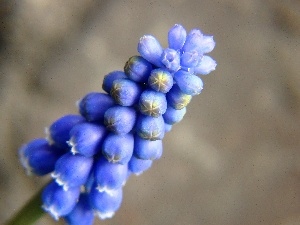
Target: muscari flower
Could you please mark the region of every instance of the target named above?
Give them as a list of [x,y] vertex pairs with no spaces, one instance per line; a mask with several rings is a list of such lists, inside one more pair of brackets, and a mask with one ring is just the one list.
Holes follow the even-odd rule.
[[95,215],[102,219],[111,218],[121,206],[123,193],[123,187],[131,174],[140,175],[151,167],[154,161],[160,158],[163,151],[162,140],[165,134],[171,130],[173,125],[181,121],[186,113],[186,107],[194,96],[200,94],[203,88],[203,81],[196,75],[206,75],[215,70],[216,62],[206,54],[213,50],[215,43],[212,36],[204,35],[199,29],[193,29],[188,33],[181,25],[177,24],[168,31],[168,48],[163,48],[155,37],[151,35],[146,35],[141,38],[138,44],[138,51],[140,55],[133,56],[125,63],[124,71],[114,71],[105,75],[102,87],[106,93],[96,92],[87,93],[77,104],[80,115],[66,115],[57,120],[46,129],[46,139],[36,139],[21,147],[19,151],[20,160],[28,174],[43,175],[51,173],[53,181],[46,186],[42,194],[42,208],[57,220],[62,216],[69,225],[81,224],[92,225]]

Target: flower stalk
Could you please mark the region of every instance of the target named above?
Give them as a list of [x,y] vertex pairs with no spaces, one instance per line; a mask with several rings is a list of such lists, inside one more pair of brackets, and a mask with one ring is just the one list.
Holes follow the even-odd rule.
[[11,219],[4,224],[5,225],[31,225],[33,224],[46,213],[45,212],[41,207],[42,203],[41,197],[42,189],[38,192],[30,199],[28,201],[14,216],[10,218]]

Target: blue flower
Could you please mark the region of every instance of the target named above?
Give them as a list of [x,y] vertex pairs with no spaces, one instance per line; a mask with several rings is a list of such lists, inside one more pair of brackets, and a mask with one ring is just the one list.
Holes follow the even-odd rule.
[[63,187],[64,190],[67,190],[72,187],[79,187],[84,184],[85,184],[89,176],[94,161],[92,157],[86,157],[82,155],[78,154],[74,155],[71,153],[66,153],[66,154],[59,158],[56,163],[54,172],[52,173],[52,177],[55,179],[56,183]]
[[96,185],[96,189],[100,192],[114,190],[122,188],[122,185],[125,184],[127,177],[128,169],[128,165],[126,164],[122,164],[110,162],[105,158],[101,157],[96,161],[94,171],[94,181]]
[[177,84],[176,83],[166,95],[167,100],[168,104],[169,105],[174,108],[178,110],[179,110],[187,106],[190,102],[192,98],[192,96],[185,93],[181,90]]
[[169,30],[168,35],[169,48],[171,48],[175,50],[181,50],[186,40],[186,38],[187,34],[185,29],[180,25],[178,24],[176,24]]
[[103,93],[91,92],[78,102],[79,111],[82,116],[85,117],[86,120],[90,122],[99,122],[103,121],[105,111],[116,104],[115,103],[111,96],[107,94]]
[[42,194],[43,209],[57,220],[62,216],[69,225],[81,224],[92,225],[96,214],[101,219],[111,218],[121,206],[123,194],[123,187],[131,174],[140,175],[151,167],[154,160],[161,158],[163,151],[162,140],[166,132],[170,132],[173,124],[180,122],[186,113],[186,108],[193,96],[200,94],[203,88],[203,82],[197,75],[207,75],[216,68],[216,61],[206,54],[212,51],[215,46],[213,36],[205,35],[198,29],[194,29],[187,33],[183,26],[176,24],[168,32],[168,48],[163,48],[155,37],[151,35],[146,35],[141,38],[138,44],[139,56],[133,56],[125,63],[124,71],[114,71],[105,75],[102,86],[106,93],[92,92],[84,96],[78,103],[79,115],[66,115],[53,122],[51,126],[46,130],[47,139],[35,139],[20,148],[19,155],[21,163],[26,170],[28,174],[44,175],[51,173],[53,179],[45,188]]
[[70,145],[66,142],[70,140],[70,131],[76,124],[84,122],[85,120],[82,116],[78,115],[74,115],[70,114],[71,115],[66,115],[57,120],[48,128],[46,128],[46,133],[49,144],[57,146],[57,147],[62,148],[68,150]]
[[112,133],[109,133],[105,139],[102,146],[102,153],[109,162],[124,164],[128,163],[132,155],[133,151],[134,143],[134,139],[133,134],[129,133],[128,134],[120,135]]
[[128,169],[134,174],[138,176],[139,175],[140,175],[151,167],[153,161],[152,160],[148,160],[140,159],[134,156],[133,155],[128,164]]
[[58,217],[64,216],[70,213],[73,209],[77,203],[79,198],[80,192],[80,187],[76,187],[70,188],[67,190],[64,189],[55,182],[53,180],[51,183],[47,185],[43,191],[42,195],[42,199],[43,203],[42,208],[52,216],[56,221],[60,218]]
[[193,96],[196,95],[200,94],[203,88],[203,83],[201,79],[197,76],[183,70],[178,70],[174,75],[174,79],[182,92],[185,94]]
[[133,128],[135,124],[137,115],[137,113],[135,109],[131,107],[119,106],[115,106],[110,108],[105,112],[104,121],[104,123],[107,129],[112,132],[116,134],[126,134],[130,132]]
[[114,71],[104,76],[103,84],[102,85],[102,89],[108,93],[110,93],[111,89],[113,85],[113,82],[118,79],[125,78],[127,78],[126,74],[122,71]]
[[163,116],[165,123],[173,125],[174,124],[180,122],[183,118],[186,112],[186,107],[177,110],[170,106],[169,105],[164,115]]
[[162,153],[163,146],[162,145],[162,140],[157,140],[153,141],[144,139],[137,135],[135,135],[134,144],[134,154],[137,158],[147,160],[154,160],[160,158],[160,157]]
[[161,61],[169,71],[174,72],[175,72],[180,69],[180,52],[177,51],[173,49],[167,48],[165,48],[161,56]]
[[142,114],[154,117],[158,117],[165,113],[167,106],[167,101],[165,95],[163,93],[151,90],[146,90],[142,92],[142,93],[139,100],[139,110]]
[[88,123],[84,122],[86,123],[81,123],[74,126],[70,132],[70,139],[67,143],[70,145],[71,149],[70,151],[74,154],[79,154],[83,155],[87,157],[91,157],[99,152],[101,148],[104,139],[106,135],[107,131],[104,126],[96,124],[90,123]]
[[63,153],[64,151],[54,146],[49,145],[49,144],[46,139],[43,139],[39,138],[41,139],[36,139],[22,146],[19,150],[19,157],[23,167],[25,168],[28,175],[30,175],[34,174],[40,176],[45,175],[53,171],[55,166],[55,164],[58,159]]
[[131,80],[127,79],[118,79],[114,81],[111,89],[110,94],[117,104],[124,106],[131,106],[137,103],[142,90],[142,87],[138,84]]
[[139,136],[144,139],[154,141],[163,139],[165,132],[164,121],[162,116],[154,117],[150,116],[140,115],[137,121],[136,127],[136,131]]
[[90,201],[91,206],[96,214],[100,219],[104,219],[111,218],[120,207],[122,202],[123,195],[122,188],[114,190],[110,190],[109,192],[101,191],[101,193],[98,189],[96,184],[95,184],[92,189],[89,195]]
[[163,49],[158,41],[154,36],[150,35],[143,35],[145,36],[141,37],[138,46],[138,51],[144,59],[145,59],[151,63],[158,67],[164,67],[164,65],[161,61],[161,57],[163,52]]
[[86,225],[92,225],[94,221],[94,214],[92,209],[90,205],[89,199],[89,195],[86,193],[84,193],[80,195],[79,201],[70,213],[67,214],[64,218],[66,221],[68,225],[79,225],[77,224]]
[[128,77],[130,79],[136,82],[146,82],[151,72],[153,67],[151,63],[150,63],[142,57],[140,56],[132,56],[126,63],[124,69],[125,73]]
[[154,90],[159,92],[166,93],[172,88],[174,81],[173,83],[173,78],[171,74],[171,73],[164,69],[159,69],[161,68],[157,69],[152,70],[152,71],[148,79],[148,85]]

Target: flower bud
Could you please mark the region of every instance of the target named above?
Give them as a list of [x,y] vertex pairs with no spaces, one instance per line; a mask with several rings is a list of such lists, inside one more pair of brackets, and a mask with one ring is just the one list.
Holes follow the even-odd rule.
[[137,135],[135,136],[134,147],[134,154],[137,158],[147,160],[153,160],[158,158],[161,154],[163,146],[162,145],[162,140],[160,140],[152,141],[143,139]]
[[163,69],[154,69],[156,70],[152,70],[151,74],[148,80],[148,85],[154,90],[159,92],[166,93],[172,88],[173,84],[173,78],[172,76],[167,70]]
[[89,158],[78,154],[76,155],[71,154],[73,153],[67,153],[61,157],[56,163],[54,173],[53,171],[52,176],[59,185],[62,186],[64,190],[68,190],[70,188],[74,187],[78,187],[84,184],[87,180],[89,176],[93,163],[93,158]]
[[71,135],[70,141],[68,141],[68,143],[71,147],[71,152],[74,154],[78,154],[78,153],[87,157],[91,157],[100,151],[103,141],[107,132],[104,126],[90,123],[82,123],[74,126],[70,132],[70,137]]
[[199,63],[201,60],[203,56],[198,54],[198,52],[196,51],[192,51],[190,52],[184,52],[181,56],[181,66],[185,68],[187,68],[196,67]]
[[65,190],[55,182],[53,181],[45,187],[42,193],[42,201],[43,203],[42,208],[47,212],[56,220],[58,220],[60,216],[64,216],[71,212],[75,206],[78,200],[80,193],[80,187],[76,187]]
[[198,66],[194,69],[194,72],[197,74],[206,75],[210,73],[210,72],[215,70],[216,66],[217,65],[215,60],[208,56],[203,56],[202,60],[201,61]]
[[142,114],[154,117],[158,117],[165,113],[167,107],[167,103],[165,95],[163,93],[151,90],[147,90],[143,91],[140,97],[139,104],[139,109]]
[[136,120],[136,111],[135,109],[131,107],[119,106],[115,106],[110,108],[105,112],[104,121],[104,123],[107,129],[112,132],[116,134],[125,134],[130,132],[133,128],[135,124]]
[[162,54],[161,59],[162,62],[168,70],[169,69],[171,72],[175,72],[179,70],[180,68],[180,53],[173,49],[167,48],[166,50],[165,48]]
[[113,84],[110,94],[117,104],[124,106],[131,106],[135,104],[138,100],[141,93],[141,87],[135,82],[128,79],[118,79],[114,81]]
[[82,100],[81,99],[78,105],[79,109],[81,115],[85,117],[87,121],[94,122],[102,122],[104,117],[104,114],[106,110],[114,105],[115,105],[114,100],[108,95],[109,94],[92,92],[92,93],[87,94]]
[[211,52],[214,49],[215,45],[215,41],[213,40],[213,36],[209,36],[203,35],[201,43],[199,46],[199,53],[200,51],[203,55],[204,54]]
[[163,116],[165,123],[172,125],[181,121],[183,118],[186,112],[186,108],[185,107],[181,109],[177,110],[170,106],[168,106],[168,107],[165,114]]
[[198,76],[190,74],[191,73],[181,70],[180,70],[174,74],[174,79],[179,87],[183,93],[194,96],[200,94],[203,88],[203,83],[201,79]]
[[168,35],[169,48],[171,48],[175,50],[180,50],[183,46],[185,42],[187,33],[186,34],[186,30],[181,26],[182,25],[176,24],[169,30]]
[[148,160],[138,159],[138,158],[134,156],[133,155],[128,164],[128,169],[134,174],[138,176],[139,175],[140,175],[151,167],[153,161],[152,160]]
[[146,60],[140,56],[132,56],[126,63],[124,69],[125,72],[129,79],[130,79],[136,82],[145,82],[147,81],[149,76],[152,69],[152,65]]
[[166,95],[166,97],[168,104],[169,105],[178,110],[183,108],[187,106],[190,102],[192,98],[192,96],[184,93],[181,91],[177,84],[176,83]]
[[134,141],[133,135],[129,133],[128,134],[120,135],[109,133],[105,139],[102,148],[102,152],[106,159],[110,162],[124,164],[128,163],[133,153]]
[[126,74],[122,71],[114,71],[104,76],[102,87],[102,89],[108,93],[110,93],[113,83],[115,80],[125,78],[123,79],[127,78]]
[[163,50],[160,44],[156,38],[151,35],[144,35],[140,40],[138,46],[138,51],[142,57],[158,67],[164,67],[161,61],[161,57],[163,52]]
[[194,29],[187,35],[186,40],[186,41],[182,49],[184,51],[182,52],[187,52],[196,51],[200,53],[199,50],[199,44],[200,46],[202,41],[203,35],[200,30]]
[[143,115],[140,115],[139,117],[136,125],[137,133],[141,138],[152,141],[159,140],[163,139],[165,131],[165,127],[163,118],[162,116],[156,117],[147,116]]

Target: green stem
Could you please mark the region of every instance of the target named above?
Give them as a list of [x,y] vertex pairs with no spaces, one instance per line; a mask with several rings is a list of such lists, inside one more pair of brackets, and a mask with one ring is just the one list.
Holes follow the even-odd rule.
[[23,207],[20,211],[15,214],[5,225],[30,225],[34,223],[45,213],[41,207],[42,204],[41,197],[42,190],[41,190],[33,196]]

